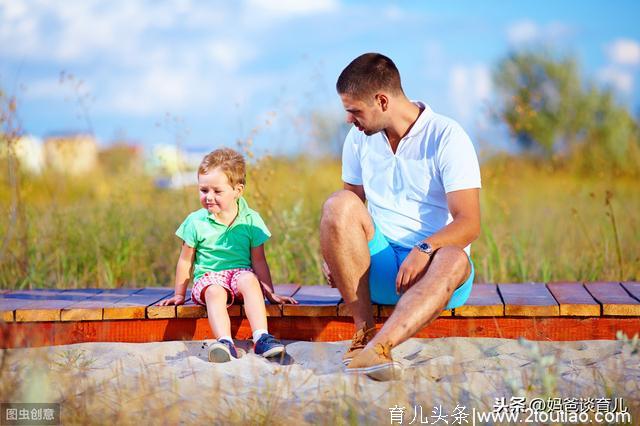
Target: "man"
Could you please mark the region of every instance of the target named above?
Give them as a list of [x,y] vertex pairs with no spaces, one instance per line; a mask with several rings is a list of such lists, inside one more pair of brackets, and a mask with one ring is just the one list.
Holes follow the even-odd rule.
[[[464,304],[470,293],[474,275],[473,264],[469,256],[469,245],[480,233],[479,189],[481,185],[478,160],[469,137],[455,121],[435,113],[425,103],[409,101],[402,90],[399,72],[392,61],[381,54],[367,53],[353,60],[343,71],[337,80],[337,90],[347,114],[347,122],[354,125],[345,139],[342,162],[344,189],[331,195],[324,205],[320,228],[322,253],[325,260],[325,272],[330,284],[338,288],[353,319],[357,330],[343,360],[349,373],[364,373],[375,379],[387,381],[401,373],[400,365],[391,358],[391,349],[409,338],[436,318],[441,312]],[[396,306],[391,316],[376,335],[371,302]]]

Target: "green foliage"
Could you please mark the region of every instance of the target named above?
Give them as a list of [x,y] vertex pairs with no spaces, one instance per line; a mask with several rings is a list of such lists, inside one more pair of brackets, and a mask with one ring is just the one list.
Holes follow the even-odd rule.
[[625,107],[618,104],[610,91],[583,80],[576,60],[569,56],[557,57],[547,51],[524,51],[512,53],[499,62],[494,73],[494,79],[500,106],[496,114],[498,119],[505,123],[521,148],[556,163],[568,163],[584,174],[604,167],[616,174],[638,174],[640,170],[640,136],[638,125]]

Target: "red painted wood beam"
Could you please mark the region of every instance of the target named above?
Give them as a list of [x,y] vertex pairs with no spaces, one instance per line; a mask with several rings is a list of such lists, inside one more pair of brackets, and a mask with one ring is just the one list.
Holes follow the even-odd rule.
[[[148,342],[213,339],[207,318],[174,318],[162,319],[49,322],[0,323],[0,348],[30,347],[88,342]],[[441,317],[417,333],[415,337],[493,337],[514,339],[521,337],[531,340],[571,341],[576,340],[611,340],[616,338],[618,329],[630,336],[640,332],[640,320],[632,317],[471,317]],[[269,327],[273,334],[282,339],[312,341],[337,341],[350,339],[355,329],[349,317],[273,317],[269,319]],[[246,318],[232,317],[232,334],[239,339],[249,339],[252,333]],[[379,320],[377,326],[381,327],[383,321]]]

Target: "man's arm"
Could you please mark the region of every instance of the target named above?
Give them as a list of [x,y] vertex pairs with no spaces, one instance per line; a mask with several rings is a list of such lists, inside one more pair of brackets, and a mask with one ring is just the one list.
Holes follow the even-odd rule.
[[[454,246],[462,249],[468,245],[477,238],[480,232],[480,213],[479,188],[447,192],[447,202],[453,221],[439,231],[424,240],[431,245],[433,251],[445,246]],[[396,291],[401,294],[414,284],[419,277],[423,274],[431,256],[418,250],[414,247],[400,267],[396,280]]]
[[344,182],[344,189],[355,193],[363,202],[364,203],[366,199],[366,197],[363,185],[355,185]]
[[431,236],[424,240],[430,244],[434,251],[443,246],[455,246],[460,248],[464,248],[476,239],[480,233],[480,213],[479,188],[447,192],[447,199],[448,207],[453,219],[452,222]]

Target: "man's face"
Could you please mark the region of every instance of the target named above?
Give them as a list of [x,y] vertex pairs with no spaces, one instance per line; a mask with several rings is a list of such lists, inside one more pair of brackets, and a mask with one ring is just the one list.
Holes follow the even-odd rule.
[[382,112],[380,106],[372,96],[371,103],[347,94],[340,94],[341,99],[345,110],[347,114],[346,119],[347,123],[352,124],[369,136],[384,130],[382,118]]

